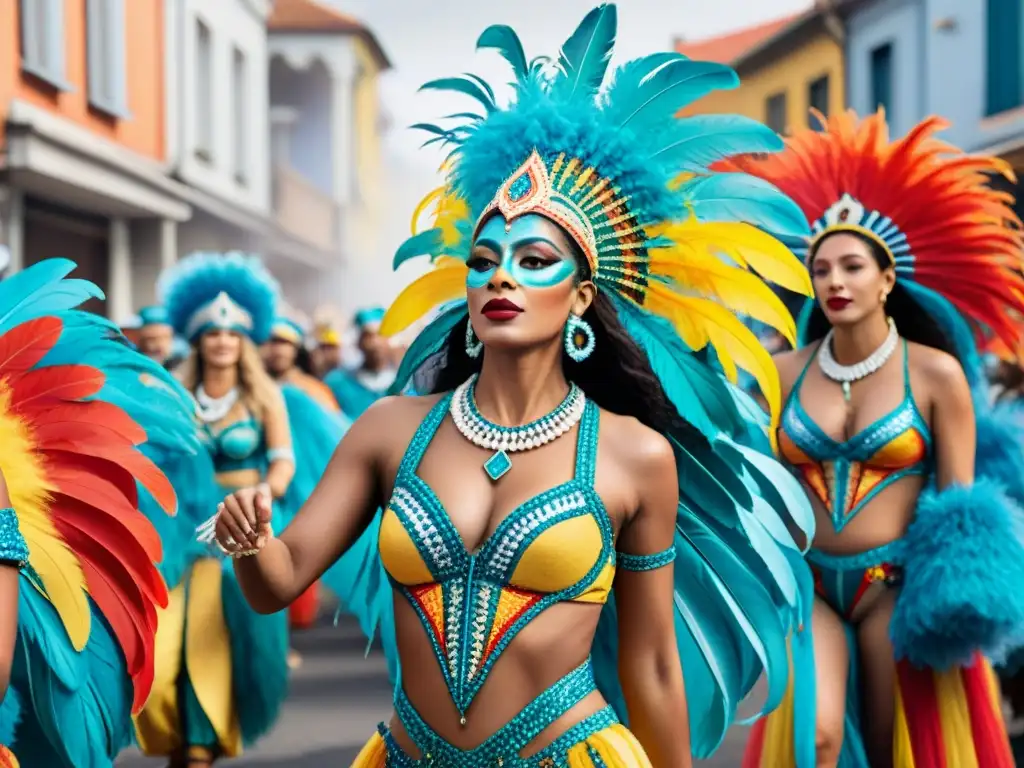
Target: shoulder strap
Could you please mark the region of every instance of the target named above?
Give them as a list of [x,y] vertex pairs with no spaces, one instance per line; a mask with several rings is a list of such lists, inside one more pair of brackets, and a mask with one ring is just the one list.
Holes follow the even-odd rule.
[[453,393],[450,392],[440,399],[433,407],[417,429],[405,452],[399,470],[399,475],[406,473],[415,473],[428,447],[448,412]]
[[595,480],[596,465],[599,431],[600,409],[593,401],[588,400],[578,429],[575,479],[585,485],[592,486]]
[[787,397],[787,403],[797,397],[802,386],[803,381],[815,358],[820,347],[820,343],[809,356],[793,385]]
[[908,342],[904,337],[903,342],[903,366],[904,384],[905,396],[912,399],[913,396],[910,375],[909,356],[909,346]]

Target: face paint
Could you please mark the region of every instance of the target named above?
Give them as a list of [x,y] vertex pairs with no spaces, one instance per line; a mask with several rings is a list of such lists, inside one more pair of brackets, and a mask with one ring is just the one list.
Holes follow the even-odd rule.
[[[550,222],[537,214],[528,214],[514,220],[507,233],[504,219],[499,216],[492,217],[482,228],[475,243],[485,246],[500,257],[500,266],[520,285],[532,288],[549,288],[557,285],[576,273],[576,262],[551,240]],[[516,256],[516,252],[532,243],[544,243],[563,257],[557,261],[541,267],[529,268],[522,266],[521,259]],[[493,276],[499,265],[492,263],[487,269],[470,269],[467,276],[467,286],[471,289],[483,288]]]

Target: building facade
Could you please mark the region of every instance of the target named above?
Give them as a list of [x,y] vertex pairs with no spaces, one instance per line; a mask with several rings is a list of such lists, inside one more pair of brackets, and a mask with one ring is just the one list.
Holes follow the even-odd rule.
[[843,108],[846,96],[841,23],[830,2],[820,2],[808,11],[705,40],[676,42],[675,49],[693,59],[730,64],[740,76],[741,84],[737,89],[712,93],[684,110],[683,114],[712,113],[740,114],[762,121],[780,133],[809,125],[816,127],[810,112],[812,107],[826,115]]
[[308,308],[329,302],[349,310],[357,307],[379,274],[379,232],[385,224],[382,194],[383,167],[381,149],[382,117],[379,94],[379,76],[391,66],[377,39],[361,22],[314,0],[276,0],[269,27],[273,191],[278,223],[286,231],[305,233],[339,254],[325,278],[295,289]]
[[163,39],[165,34],[164,1],[160,0],[6,0],[0,3],[0,239],[9,248],[12,272],[48,257],[65,256],[78,262],[78,274],[98,284],[107,293],[107,304],[92,306],[117,321],[131,315],[134,298],[151,290],[151,276],[175,258],[177,226],[192,215],[186,188],[168,177],[168,142],[165,114]]
[[842,6],[846,25],[850,105],[862,114],[884,106],[893,135],[903,135],[924,117],[934,114],[944,117],[952,124],[942,137],[969,152],[982,152],[1003,157],[1019,172],[1024,171],[1024,3],[1018,0],[850,0]]

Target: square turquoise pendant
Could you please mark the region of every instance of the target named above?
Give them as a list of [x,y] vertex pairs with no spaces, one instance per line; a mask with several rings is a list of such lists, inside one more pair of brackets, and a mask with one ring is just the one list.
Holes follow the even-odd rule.
[[484,463],[483,467],[492,481],[496,481],[506,474],[512,468],[512,462],[508,455],[503,449],[497,452]]

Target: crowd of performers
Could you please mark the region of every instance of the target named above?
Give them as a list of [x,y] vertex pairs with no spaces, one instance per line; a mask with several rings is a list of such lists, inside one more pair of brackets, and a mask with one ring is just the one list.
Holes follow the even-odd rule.
[[[1024,288],[1021,223],[990,177],[1011,172],[1000,160],[964,154],[937,137],[943,121],[930,117],[900,139],[890,138],[884,115],[836,114],[784,140],[756,121],[729,115],[676,116],[684,105],[739,82],[730,68],[661,52],[608,69],[618,20],[612,4],[591,11],[554,57],[527,58],[513,29],[493,25],[477,41],[509,62],[513,93],[507,104],[475,75],[430,82],[479,102],[453,126],[422,125],[448,152],[445,183],[421,204],[394,264],[426,256],[431,265],[388,309],[357,313],[359,367],[344,367],[338,330],[297,323],[257,256],[196,253],[167,270],[132,336],[79,306],[100,293],[63,258],[40,262],[0,282],[0,737],[0,766],[98,768],[131,744],[180,768],[235,758],[272,729],[288,691],[289,631],[314,621],[321,582],[382,646],[395,689],[395,715],[368,740],[354,766],[678,768],[715,753],[730,725],[753,716],[744,768],[1009,768],[1015,764],[1001,702],[1024,708],[1024,520]],[[388,340],[420,322],[423,328],[401,355]],[[770,355],[751,327],[774,333]],[[802,304],[794,320],[777,289]]]

